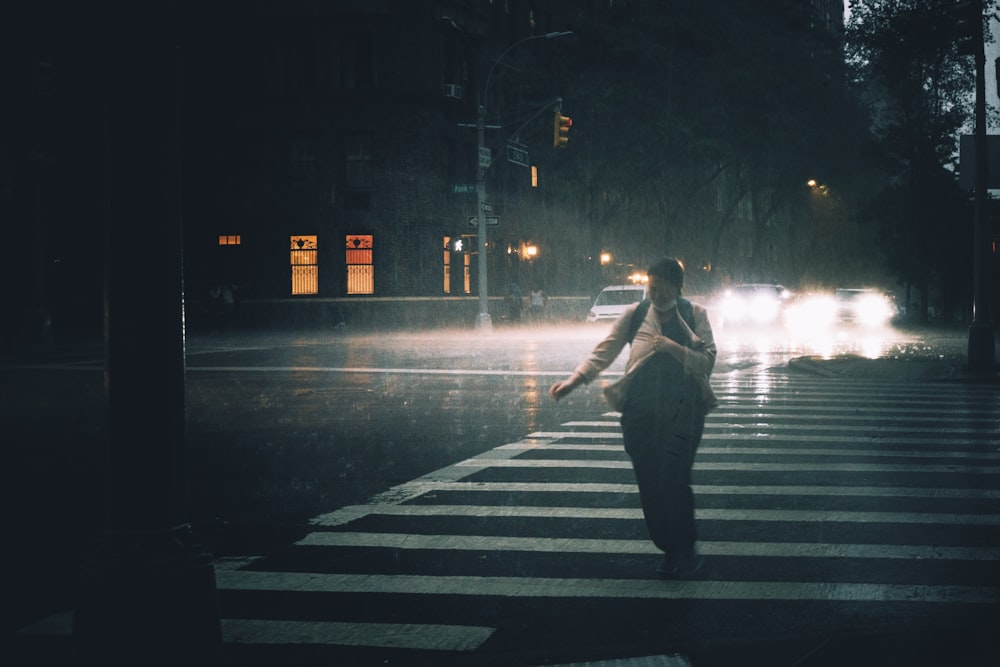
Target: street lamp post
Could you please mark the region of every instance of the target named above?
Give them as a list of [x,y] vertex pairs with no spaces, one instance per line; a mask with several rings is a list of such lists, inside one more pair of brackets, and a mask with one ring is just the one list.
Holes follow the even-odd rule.
[[485,144],[485,136],[487,105],[487,97],[491,80],[496,67],[513,48],[528,41],[539,39],[550,39],[570,35],[572,31],[562,31],[530,36],[517,41],[507,47],[493,63],[479,93],[477,120],[477,181],[478,263],[478,292],[479,312],[476,327],[480,332],[492,332],[492,322],[488,306],[487,230],[486,215],[487,201],[486,174],[491,164],[492,159]]

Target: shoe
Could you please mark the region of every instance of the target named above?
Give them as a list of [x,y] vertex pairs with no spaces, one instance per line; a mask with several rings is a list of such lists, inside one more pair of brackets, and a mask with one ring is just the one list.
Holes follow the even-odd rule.
[[657,568],[656,571],[660,577],[670,579],[683,579],[692,576],[699,570],[703,563],[704,559],[697,555],[693,555],[688,558],[680,562],[672,561],[666,555]]

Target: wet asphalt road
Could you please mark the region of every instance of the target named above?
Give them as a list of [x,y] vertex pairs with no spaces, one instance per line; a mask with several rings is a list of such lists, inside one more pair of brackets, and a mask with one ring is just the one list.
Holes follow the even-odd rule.
[[[546,396],[548,384],[567,373],[601,335],[592,326],[555,330],[500,330],[486,338],[471,331],[367,334],[192,336],[188,343],[187,411],[191,517],[197,533],[217,556],[262,551],[301,536],[310,517],[345,505],[362,502],[375,493],[524,436],[575,419],[585,419],[604,409],[598,386],[585,387],[557,405]],[[45,368],[32,363],[5,368],[2,374],[4,431],[17,446],[14,464],[16,497],[21,501],[11,519],[16,541],[14,603],[8,620],[11,626],[70,604],[80,556],[101,530],[101,447],[105,431],[100,346],[86,346],[38,356]],[[723,345],[716,376],[786,366],[789,358],[811,351],[752,341]],[[883,354],[924,360],[960,358],[965,344],[962,332],[902,335],[885,345]]]

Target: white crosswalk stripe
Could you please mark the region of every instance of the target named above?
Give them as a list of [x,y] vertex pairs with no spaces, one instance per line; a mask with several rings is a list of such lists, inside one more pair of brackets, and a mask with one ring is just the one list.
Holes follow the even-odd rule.
[[[703,601],[808,601],[821,603],[992,605],[1000,603],[1000,580],[979,582],[964,574],[969,567],[1000,569],[1000,397],[996,388],[942,384],[913,384],[772,377],[724,380],[716,385],[722,404],[710,417],[694,468],[700,553],[714,564],[696,580],[652,583],[653,571],[628,576],[611,566],[599,574],[561,577],[490,572],[472,575],[434,570],[435,554],[448,554],[473,567],[486,554],[509,554],[527,558],[570,557],[657,557],[657,549],[643,536],[641,512],[615,413],[601,414],[599,419],[568,421],[556,430],[543,430],[393,488],[363,504],[341,508],[312,520],[313,531],[297,542],[285,558],[304,564],[284,572],[268,557],[218,563],[218,588],[225,594],[265,592],[272,594],[379,595],[381,601],[431,597],[525,599],[643,599]],[[228,640],[243,643],[317,643],[350,646],[432,647],[448,651],[473,651],[494,634],[494,628],[417,614],[398,622],[254,618],[246,614],[223,621]],[[414,572],[338,570],[336,563],[382,551],[406,557]],[[754,579],[777,568],[802,575]],[[753,562],[755,575],[739,579],[740,565]]]

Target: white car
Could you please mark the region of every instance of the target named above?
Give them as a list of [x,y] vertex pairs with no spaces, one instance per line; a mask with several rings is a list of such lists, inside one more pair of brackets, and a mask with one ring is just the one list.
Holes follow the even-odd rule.
[[647,285],[614,285],[604,288],[597,297],[586,318],[586,322],[609,322],[617,319],[632,304],[637,303],[645,298],[647,293]]

